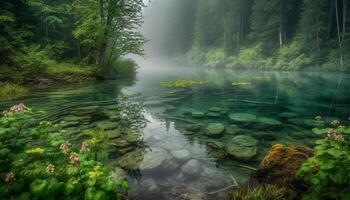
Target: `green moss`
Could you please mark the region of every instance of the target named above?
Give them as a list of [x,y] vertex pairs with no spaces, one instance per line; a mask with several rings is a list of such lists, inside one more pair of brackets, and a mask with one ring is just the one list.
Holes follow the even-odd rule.
[[25,96],[29,94],[29,89],[26,88],[22,86],[16,84],[12,84],[6,83],[1,85],[0,86],[0,99],[8,100],[12,100],[20,98]]

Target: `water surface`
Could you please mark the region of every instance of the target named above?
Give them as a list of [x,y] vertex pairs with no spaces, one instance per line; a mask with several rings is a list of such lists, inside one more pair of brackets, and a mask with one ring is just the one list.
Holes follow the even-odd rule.
[[[77,136],[84,130],[105,126],[110,135],[117,128],[110,123],[117,123],[113,118],[117,99],[123,94],[141,93],[144,101],[144,113],[148,123],[136,139],[129,135],[116,135],[113,140],[119,144],[109,150],[111,158],[108,162],[116,166],[122,162],[131,186],[129,197],[135,199],[227,199],[230,190],[221,190],[237,182],[242,185],[248,180],[252,171],[241,166],[257,167],[264,155],[273,144],[281,143],[293,145],[311,145],[318,137],[310,131],[315,125],[314,117],[320,115],[329,121],[335,118],[347,121],[350,113],[350,77],[346,74],[340,74],[297,72],[268,72],[206,69],[186,67],[148,66],[139,68],[137,80],[113,80],[76,86],[68,86],[37,90],[30,96],[15,102],[0,102],[0,108],[4,109],[14,103],[22,102],[33,108],[47,111],[53,121],[60,123],[67,129],[74,132]],[[257,149],[256,155],[249,159],[241,159],[227,153],[227,147],[237,135],[250,136],[258,142],[252,146]],[[192,88],[168,88],[160,86],[160,82],[181,79],[201,81],[205,84]],[[224,131],[216,136],[208,135],[207,125],[218,122],[224,126]],[[229,114],[243,114],[255,115],[256,120],[243,122],[230,119]],[[85,115],[81,110],[89,110]]]

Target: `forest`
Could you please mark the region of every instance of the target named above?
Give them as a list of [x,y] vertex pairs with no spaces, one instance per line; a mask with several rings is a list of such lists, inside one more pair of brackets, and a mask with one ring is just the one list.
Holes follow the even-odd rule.
[[348,0],[2,0],[0,4],[0,200],[62,200],[309,200],[350,200],[350,13]]
[[245,68],[250,67],[264,69],[291,70],[300,70],[317,68],[317,70],[338,71],[346,71],[350,59],[349,50],[349,2],[345,0],[340,1],[326,0],[260,0],[197,0],[196,4],[195,15],[193,19],[194,26],[192,42],[191,57],[200,61],[211,67],[223,66],[233,68]]

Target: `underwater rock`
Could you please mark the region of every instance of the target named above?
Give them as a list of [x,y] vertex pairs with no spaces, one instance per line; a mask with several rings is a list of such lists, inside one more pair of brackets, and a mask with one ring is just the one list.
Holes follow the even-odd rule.
[[85,107],[82,107],[75,109],[76,110],[71,113],[75,115],[78,116],[83,116],[90,115],[92,114],[100,111],[100,107],[98,106],[89,106]]
[[259,182],[264,183],[274,184],[281,185],[293,185],[299,188],[303,185],[301,180],[296,179],[295,175],[296,171],[300,168],[301,164],[305,162],[309,157],[313,156],[313,150],[307,147],[288,147],[284,145],[280,144],[275,144],[271,149],[267,155],[265,156],[260,165],[254,176]]
[[244,135],[240,135],[236,136],[230,140],[226,144],[225,148],[227,153],[240,160],[248,161],[250,160],[258,154],[257,140],[256,140],[252,137]]
[[210,112],[220,112],[223,110],[219,107],[212,107],[208,109]]
[[142,137],[141,139],[140,135],[136,134],[127,134],[125,137],[125,138],[127,141],[128,142],[131,144],[137,143],[142,141]]
[[119,130],[115,129],[113,130],[111,130],[105,131],[105,134],[107,134],[109,139],[113,139],[117,138],[121,136],[121,132],[120,134]]
[[201,126],[197,124],[187,124],[185,127],[186,130],[189,131],[198,132],[201,128]]
[[148,195],[151,194],[159,194],[160,190],[160,188],[155,180],[151,179],[147,179],[143,181],[142,184],[145,189],[145,191]]
[[110,141],[110,146],[118,148],[125,147],[130,145],[128,141],[117,138],[115,139]]
[[290,119],[298,117],[298,114],[293,112],[285,112],[278,114],[278,116],[279,118]]
[[73,122],[71,121],[76,122],[87,121],[91,118],[88,116],[82,116],[82,117],[71,115],[69,115],[64,117],[63,116],[62,121],[69,122]]
[[182,149],[184,150],[177,150],[171,151],[171,153],[177,160],[182,161],[186,161],[190,159],[190,152],[188,150]]
[[220,118],[221,116],[221,114],[219,113],[214,112],[210,112],[206,114],[207,117],[214,118]]
[[140,166],[140,169],[146,171],[152,170],[156,169],[160,167],[167,162],[171,161],[172,157],[167,151],[161,148],[157,148],[155,147],[153,148],[152,148],[144,154],[144,157],[142,162]]
[[62,128],[66,128],[78,126],[79,125],[79,121],[66,121],[68,122],[64,121],[61,121],[60,125]]
[[204,116],[204,112],[194,111],[192,113],[191,111],[191,116],[194,118],[203,118]]
[[306,138],[308,137],[307,133],[300,131],[290,131],[286,133],[288,134],[287,135],[297,140],[301,140]]
[[290,119],[287,121],[293,124],[307,128],[316,128],[314,127],[323,128],[324,126],[324,121],[320,121],[311,119],[305,119],[293,118],[295,119]]
[[181,169],[184,174],[191,177],[195,177],[200,176],[200,175],[202,171],[202,167],[199,161],[194,159],[191,159],[182,166]]
[[277,138],[277,133],[275,132],[254,132],[252,135],[252,136],[260,141],[260,140],[267,141],[275,141]]
[[221,123],[212,123],[208,124],[208,125],[206,129],[206,134],[210,136],[218,136],[224,132],[225,130],[225,128],[223,124]]
[[116,129],[117,127],[117,123],[109,121],[101,121],[99,122],[98,123],[97,121],[96,126],[101,129],[106,130]]
[[126,172],[121,168],[119,167],[117,167],[112,171],[111,176],[112,180],[115,182],[119,182],[123,180],[126,180],[127,176]]
[[254,114],[244,113],[231,113],[233,114],[229,114],[228,117],[233,121],[243,123],[250,123],[255,122],[257,118],[256,117]]
[[260,118],[256,118],[258,119],[256,120],[258,124],[254,127],[261,128],[281,128],[282,124],[281,122],[275,119],[266,117],[258,117]]
[[227,125],[229,126],[225,126],[225,133],[232,135],[240,134],[244,132],[243,130],[236,125]]
[[143,152],[139,150],[135,150],[125,154],[117,160],[118,165],[124,169],[133,170],[138,170],[143,159]]
[[115,111],[109,110],[104,110],[102,111],[104,115],[111,119],[112,118],[116,117],[118,113],[117,113],[116,109]]
[[220,142],[216,140],[208,140],[206,143],[208,146],[214,149],[223,149],[225,148],[225,144],[222,142]]

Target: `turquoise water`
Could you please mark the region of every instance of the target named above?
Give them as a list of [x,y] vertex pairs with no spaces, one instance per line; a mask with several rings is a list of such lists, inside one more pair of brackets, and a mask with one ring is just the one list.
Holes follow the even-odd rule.
[[[36,109],[47,111],[48,118],[77,134],[75,140],[79,141],[79,135],[84,129],[105,128],[115,145],[109,148],[110,156],[109,162],[119,174],[123,172],[117,167],[122,166],[131,186],[129,197],[135,199],[226,199],[235,180],[240,184],[247,182],[252,171],[244,166],[256,168],[264,155],[273,144],[281,143],[293,145],[311,145],[318,137],[310,130],[318,125],[314,120],[315,116],[321,115],[329,121],[337,118],[347,123],[350,113],[350,76],[346,74],[336,74],[297,72],[269,72],[222,70],[191,68],[192,67],[140,66],[136,80],[114,80],[75,86],[65,86],[33,91],[32,95],[20,100],[0,102],[0,108],[4,109],[13,104],[21,102]],[[120,134],[116,131],[118,120],[115,120],[117,99],[123,94],[141,93],[141,98],[144,102],[141,110],[148,121],[146,127],[139,133],[126,133]],[[160,82],[180,79],[204,81],[202,85],[191,88],[169,88],[160,86]]]

